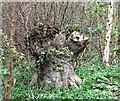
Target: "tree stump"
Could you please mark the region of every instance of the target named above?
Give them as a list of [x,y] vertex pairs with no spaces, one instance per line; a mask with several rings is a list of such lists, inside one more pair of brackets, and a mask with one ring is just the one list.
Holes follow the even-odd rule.
[[[49,50],[54,49],[58,51],[62,51],[63,49],[67,47],[73,54],[71,57],[69,57],[69,60],[73,60],[84,50],[88,43],[89,38],[80,33],[75,31],[71,33],[66,31],[60,31],[59,33],[59,29],[54,26],[40,24],[38,27],[36,27],[29,32],[32,32],[28,34],[26,39],[29,39],[25,41],[26,46],[30,53],[34,58],[35,59],[38,71],[37,72],[37,82],[39,86],[43,85],[44,83],[47,87],[49,85],[53,85],[61,87],[67,87],[70,85],[77,87],[77,83],[81,83],[82,81],[76,74],[74,70],[73,63],[73,62],[68,61],[68,58],[65,57],[59,54],[59,55],[54,54],[54,52],[53,51],[52,57],[53,57],[51,61],[48,61],[46,55]],[[45,53],[41,61],[40,55],[42,52]],[[30,84],[32,84],[32,81],[34,81],[34,79],[32,79]],[[34,78],[34,75],[33,76]]]
[[49,66],[44,68],[46,68],[45,73],[44,81],[45,85],[54,85],[60,87],[68,87],[69,85],[77,87],[77,83],[81,83],[83,81],[80,79],[81,78],[77,76],[74,70],[74,68],[72,64],[66,60],[57,58],[55,58],[47,65]]

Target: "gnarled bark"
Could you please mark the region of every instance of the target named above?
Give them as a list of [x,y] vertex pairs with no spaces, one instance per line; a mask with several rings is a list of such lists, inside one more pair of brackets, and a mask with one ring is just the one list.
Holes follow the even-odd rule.
[[[73,33],[70,33],[66,31],[62,31],[60,33],[59,30],[56,26],[45,25],[41,24],[39,25],[34,27],[34,28],[28,36],[29,41],[29,46],[27,46],[28,44],[26,44],[31,55],[33,56],[36,62],[37,66],[38,69],[37,74],[33,75],[32,79],[30,84],[33,85],[34,83],[34,76],[36,75],[37,79],[36,80],[38,84],[38,86],[45,85],[53,85],[61,87],[67,87],[70,85],[76,86],[77,88],[77,83],[81,83],[82,81],[76,74],[74,70],[73,63],[73,62],[69,61],[75,59],[79,54],[81,52],[84,50],[88,43],[88,37],[85,37],[78,32],[74,31]],[[69,57],[65,57],[59,54],[55,54],[54,51],[52,55],[52,60],[48,61],[48,58],[50,57],[46,57],[46,54],[52,49],[56,49],[54,50],[60,51],[64,50],[65,47],[68,47],[69,50],[73,52],[73,56]],[[42,59],[41,61],[40,55],[43,51],[44,55],[43,61]],[[28,43],[27,40],[26,43]]]

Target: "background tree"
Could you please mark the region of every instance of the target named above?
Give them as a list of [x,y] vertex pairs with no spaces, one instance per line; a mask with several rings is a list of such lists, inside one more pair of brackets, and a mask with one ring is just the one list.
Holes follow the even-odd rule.
[[15,28],[15,22],[16,18],[15,20],[16,16],[16,12],[15,14],[16,10],[16,3],[13,3],[12,6],[12,14],[11,12],[12,16],[11,29],[9,43],[9,61],[7,66],[9,73],[10,74],[7,74],[8,79],[6,83],[6,95],[5,99],[10,100],[11,94],[11,85],[13,77],[12,71],[13,65],[13,55],[14,41],[13,36],[14,38]]
[[106,28],[107,26],[106,30],[107,28],[106,39],[106,46],[105,47],[103,61],[107,64],[105,65],[109,65],[109,63],[110,59],[109,61],[110,53],[110,44],[112,31],[113,25],[113,15],[114,5],[114,1],[111,0],[110,5],[108,11],[108,20]]
[[[118,42],[117,40],[118,44],[118,53],[120,53],[120,28],[118,28],[118,33],[119,31],[118,38]],[[120,20],[120,1],[118,4],[118,23]],[[117,25],[120,26],[120,24]]]

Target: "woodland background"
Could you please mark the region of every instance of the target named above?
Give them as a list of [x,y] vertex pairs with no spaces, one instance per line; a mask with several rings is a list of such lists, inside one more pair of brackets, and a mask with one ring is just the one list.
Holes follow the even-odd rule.
[[[109,66],[103,61],[104,55],[104,51],[106,44],[106,33],[108,32],[107,27],[109,11],[109,7],[112,3],[112,0],[111,3],[103,2],[85,3],[77,2],[35,2],[27,3],[29,2],[11,3],[7,2],[5,3],[1,3],[1,8],[2,6],[0,17],[1,15],[2,22],[0,30],[0,34],[1,38],[0,43],[0,62],[1,69],[0,67],[1,87],[1,95],[0,93],[1,98],[7,98],[18,99],[67,99],[116,99],[120,98],[120,74],[119,76],[120,68],[120,22],[120,2],[114,3],[113,11],[112,31],[110,34],[111,37],[110,42]],[[37,26],[41,23],[45,25],[49,24],[50,25],[57,27],[60,31],[64,30],[68,30],[71,32],[76,31],[80,31],[84,35],[89,37],[89,43],[86,47],[83,52],[81,52],[77,59],[74,63],[74,69],[77,75],[81,78],[83,82],[76,87],[69,86],[68,88],[51,86],[47,87],[39,87],[32,79],[34,75],[33,75],[36,71],[36,65],[35,61],[30,54],[25,44],[27,34],[36,26]],[[34,82],[34,85],[30,86],[31,82]],[[5,87],[9,84],[9,88]],[[67,54],[71,54],[68,51]]]

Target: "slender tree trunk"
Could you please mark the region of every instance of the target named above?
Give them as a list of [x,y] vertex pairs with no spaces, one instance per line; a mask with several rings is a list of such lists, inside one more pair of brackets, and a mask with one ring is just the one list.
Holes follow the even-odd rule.
[[104,54],[103,61],[107,66],[109,66],[109,62],[110,52],[110,43],[112,30],[113,24],[113,11],[114,7],[113,9],[114,3],[114,2],[115,1],[111,0],[110,3],[108,11],[108,20],[106,30],[107,28],[106,37],[106,45],[104,50]]
[[6,92],[5,99],[8,101],[10,100],[11,96],[11,86],[13,75],[12,75],[13,61],[13,53],[12,49],[14,48],[13,42],[13,38],[15,30],[15,17],[16,13],[15,15],[16,7],[16,3],[13,3],[12,8],[12,17],[11,30],[9,38],[9,61],[7,67],[9,72],[8,76],[7,74],[8,79],[6,83]]
[[[118,47],[120,47],[120,24],[119,27],[118,31],[119,33],[117,43]],[[119,1],[118,8],[118,23],[120,20],[120,3]],[[119,53],[120,55],[120,48],[118,48],[117,53]]]

